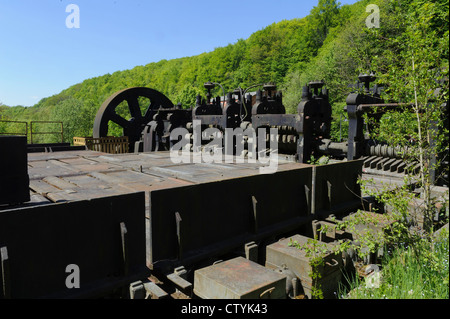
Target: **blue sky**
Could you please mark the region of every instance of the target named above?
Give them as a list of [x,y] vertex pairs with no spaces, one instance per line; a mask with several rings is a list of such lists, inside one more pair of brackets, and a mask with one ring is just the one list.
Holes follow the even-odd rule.
[[[225,0],[221,1],[207,0],[8,0],[0,0],[0,102],[10,106],[20,105],[29,106],[36,104],[42,98],[57,94],[63,90],[86,79],[162,60],[197,55],[235,42],[239,39],[246,39],[253,33],[275,22],[305,17],[319,0]],[[75,11],[65,9],[71,4],[75,4],[79,9],[79,28],[68,28],[66,20],[73,24]],[[352,4],[357,0],[340,0],[341,4]]]

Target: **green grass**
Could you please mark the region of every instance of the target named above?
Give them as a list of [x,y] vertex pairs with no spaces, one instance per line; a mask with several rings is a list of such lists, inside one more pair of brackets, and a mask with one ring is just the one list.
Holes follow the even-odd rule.
[[449,233],[446,229],[438,238],[431,241],[421,240],[413,246],[397,249],[384,259],[381,270],[382,278],[381,282],[378,288],[366,288],[365,279],[355,278],[351,279],[350,288],[342,289],[339,294],[340,298],[357,299],[449,299]]

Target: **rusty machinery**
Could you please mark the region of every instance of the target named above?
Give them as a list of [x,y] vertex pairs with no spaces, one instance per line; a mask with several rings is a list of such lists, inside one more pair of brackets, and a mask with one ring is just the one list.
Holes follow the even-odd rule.
[[[403,154],[408,153],[408,146],[403,146],[389,145],[383,142],[380,142],[370,137],[370,133],[374,131],[376,125],[379,125],[380,118],[389,111],[412,111],[412,106],[404,103],[387,103],[381,98],[380,93],[383,88],[376,84],[371,88],[370,83],[374,82],[376,78],[373,74],[361,74],[358,78],[357,88],[363,89],[351,93],[347,96],[345,109],[348,115],[349,126],[348,133],[348,138],[346,148],[346,156],[348,160],[360,158],[364,158],[364,166],[366,171],[371,172],[380,172],[385,175],[393,174],[394,175],[409,172],[414,174],[418,168],[418,163],[414,162],[405,162],[403,159]],[[436,185],[443,186],[448,186],[448,138],[447,145],[441,153],[432,155],[431,162],[434,163],[441,162],[436,168],[433,164],[430,174],[431,182]],[[443,120],[444,125],[448,131],[448,100],[441,105]],[[369,119],[366,124],[365,115]],[[434,143],[432,139],[429,143]],[[431,101],[428,103],[435,103]]]
[[[108,133],[108,123],[112,121],[123,128],[123,134],[129,137],[131,151],[146,151],[169,150],[177,140],[170,140],[170,134],[173,129],[181,127],[189,130],[188,143],[192,150],[193,141],[192,130],[194,121],[201,121],[201,132],[210,127],[218,128],[223,132],[228,128],[234,129],[240,128],[244,131],[250,127],[258,134],[262,128],[266,143],[265,148],[256,152],[271,152],[269,128],[277,128],[276,142],[278,154],[288,155],[288,159],[302,163],[308,162],[312,156],[318,158],[323,155],[338,159],[365,159],[365,165],[368,170],[374,169],[385,174],[401,174],[415,164],[402,161],[400,149],[396,146],[380,143],[367,136],[366,127],[369,132],[373,130],[373,126],[386,111],[398,109],[405,105],[397,103],[385,103],[380,96],[381,87],[376,84],[371,89],[370,84],[377,78],[372,74],[361,74],[356,85],[357,90],[347,95],[345,110],[348,115],[349,128],[347,142],[336,142],[331,140],[330,133],[332,118],[332,110],[328,96],[329,92],[323,81],[311,81],[302,88],[302,97],[295,114],[287,114],[282,99],[282,94],[273,83],[260,84],[244,89],[239,88],[227,93],[219,83],[208,82],[203,85],[207,91],[206,98],[197,95],[196,106],[185,110],[179,105],[175,106],[168,98],[158,91],[147,88],[132,88],[123,90],[114,94],[103,103],[96,116],[93,133],[93,137],[106,137]],[[243,135],[244,148],[233,148],[241,151],[238,156],[250,156],[254,150],[248,148],[253,136]],[[131,118],[127,120],[116,113],[116,107],[126,100]],[[448,185],[448,173],[439,171],[433,174],[436,178],[436,184]],[[138,99],[142,96],[149,98],[151,102],[143,115],[140,111]],[[213,97],[211,90],[218,86],[222,87],[222,96]],[[202,138],[199,144],[204,145],[210,143],[214,136]],[[440,169],[448,164],[447,156],[440,154],[444,161]],[[365,123],[365,116],[375,118],[374,122]],[[448,118],[448,103],[444,103],[444,113]],[[255,92],[247,92],[253,87],[263,87]]]
[[[41,153],[27,150],[26,137],[20,136],[0,136],[0,199],[0,299],[21,298],[93,298],[106,295],[114,295],[114,291],[119,291],[119,297],[124,292],[121,288],[149,273],[145,266],[145,231],[143,224],[145,212],[144,193],[132,193],[73,201],[61,200],[49,201],[46,191],[40,193],[33,191],[32,184],[37,181],[36,176],[30,177],[29,154],[55,154],[51,152]],[[67,279],[67,270],[73,265],[81,268],[83,285],[77,289],[71,289]],[[73,154],[81,150],[71,150],[63,149],[56,152]]]
[[[108,122],[114,122],[123,128],[123,134],[129,137],[131,151],[144,151],[169,150],[175,141],[170,141],[170,134],[173,129],[180,127],[185,128],[192,132],[193,121],[197,120],[201,121],[202,131],[209,127],[215,127],[223,131],[227,128],[240,128],[244,130],[252,127],[257,133],[259,129],[265,129],[267,148],[270,147],[268,129],[275,128],[279,131],[276,137],[279,153],[292,155],[296,162],[307,162],[313,154],[330,153],[333,146],[343,148],[327,142],[330,137],[331,117],[331,106],[328,101],[328,91],[324,86],[324,81],[312,81],[303,88],[302,100],[299,105],[296,114],[287,114],[282,101],[282,93],[276,90],[276,85],[272,83],[256,85],[246,89],[237,88],[232,92],[227,93],[223,90],[223,97],[212,97],[211,91],[218,83],[207,82],[204,86],[207,90],[206,99],[197,96],[195,108],[183,109],[179,106],[174,106],[172,102],[160,92],[145,88],[132,88],[123,90],[114,94],[104,102],[98,111],[95,119],[93,133],[94,137],[108,137]],[[117,105],[125,101],[127,102],[131,118],[127,120],[116,112]],[[152,102],[142,116],[137,99],[142,96],[149,98]],[[245,149],[244,154],[234,154],[246,156],[249,136],[244,136]],[[248,93],[249,89],[258,86],[263,87],[255,92]],[[207,139],[202,141],[202,145],[208,143]]]
[[[151,274],[191,296],[194,272],[209,260],[228,255],[238,256],[242,250],[253,262],[237,260],[238,265],[248,266],[250,270],[248,279],[243,283],[253,283],[264,278],[250,276],[256,272],[274,278],[273,272],[255,264],[263,262],[254,256],[275,238],[307,228],[312,219],[354,209],[360,205],[357,177],[361,172],[361,161],[340,162],[336,173],[329,172],[337,167],[322,166],[315,168],[310,165],[287,166],[274,174],[258,174],[257,170],[240,166],[228,167],[229,175],[222,171],[225,167],[220,165],[202,182],[198,182],[200,169],[207,172],[215,168],[207,164],[174,166],[166,156],[152,160],[140,158],[151,154],[145,154],[135,149],[126,165],[121,165],[118,158],[109,163],[106,154],[90,154],[85,151],[63,153],[37,153],[29,156],[29,179],[24,174],[21,185],[23,198],[17,199],[18,204],[8,199],[0,204],[1,298],[80,298],[122,295],[128,287],[134,296],[144,288],[154,295],[165,296],[164,291],[144,280]],[[167,139],[172,128],[188,126],[197,116],[210,125],[240,127],[244,119],[268,115],[285,115],[280,94],[272,94],[273,85],[267,85],[255,94],[254,103],[250,104],[252,96],[247,96],[247,108],[243,110],[244,103],[228,94],[225,108],[229,113],[219,112],[219,100],[200,101],[195,109],[185,110],[175,107],[156,91],[143,88],[132,88],[116,93],[102,105],[95,122],[95,134],[106,135],[109,121],[119,124],[135,146],[150,147],[151,151],[165,149],[171,141]],[[82,289],[68,289],[66,267],[73,263],[82,269]],[[271,292],[271,281],[265,291],[257,292],[259,296],[285,296],[285,276],[279,273],[277,293]],[[117,114],[116,108],[126,100],[132,118],[128,120]],[[149,98],[151,103],[144,115],[136,105],[140,95]],[[187,170],[182,179],[174,178],[172,172]],[[287,119],[286,123],[297,122],[302,117],[298,115]],[[206,294],[201,289],[201,279],[196,292],[199,296]],[[260,124],[282,126],[283,121]],[[26,151],[17,155],[26,163]],[[141,159],[138,171],[131,163]],[[149,193],[131,193],[136,187]],[[160,162],[161,166],[151,167],[154,162]],[[33,240],[39,249],[29,244]],[[32,192],[31,201],[25,196]],[[234,91],[242,96],[244,91]]]
[[[111,121],[123,129],[123,135],[128,136],[130,145],[130,150],[135,151],[144,150],[143,142],[145,145],[145,151],[152,151],[163,150],[168,138],[166,132],[170,132],[173,128],[180,126],[185,126],[190,116],[190,113],[176,106],[163,94],[153,89],[142,87],[135,87],[122,90],[112,95],[103,103],[98,111],[94,122],[93,133],[93,137],[104,137],[108,136],[108,126]],[[128,108],[127,111],[130,118],[127,120],[117,112],[118,106],[122,103],[126,103]],[[143,115],[139,103],[139,97],[147,98],[150,102]],[[144,131],[150,137],[144,142],[141,140]],[[135,143],[140,141],[141,143]]]
[[[189,297],[222,298],[232,292],[236,298],[295,298],[302,289],[307,291],[311,286],[301,269],[291,263],[308,263],[300,252],[277,241],[281,238],[304,240],[299,234],[309,234],[316,219],[326,219],[329,215],[344,216],[361,206],[361,192],[357,179],[362,173],[362,162],[368,158],[366,140],[361,138],[361,111],[381,102],[375,94],[367,92],[349,96],[347,110],[352,124],[347,142],[335,143],[330,141],[331,106],[328,101],[328,92],[322,81],[314,81],[305,86],[296,114],[286,114],[281,95],[273,84],[261,85],[263,89],[251,94],[240,88],[213,100],[211,93],[216,84],[206,83],[207,99],[198,98],[195,108],[182,109],[157,91],[145,88],[131,88],[118,92],[105,101],[96,116],[93,136],[107,136],[110,120],[122,127],[134,147],[133,153],[120,160],[120,156],[81,152],[41,153],[29,155],[27,172],[25,144],[16,153],[14,171],[2,165],[1,181],[16,179],[17,198],[0,197],[0,298],[77,298],[110,296],[116,292],[123,298],[124,288],[132,298],[147,293],[156,298],[168,297],[167,292],[173,288]],[[278,128],[279,147],[297,162],[306,162],[312,154],[346,155],[347,160],[326,165],[284,164],[275,174],[257,174],[253,168],[237,165],[213,165],[201,163],[177,166],[170,162],[168,152],[151,152],[171,149],[170,132],[176,128],[188,128],[197,118],[203,125],[221,128]],[[83,290],[68,289],[66,265],[77,264],[83,269]],[[328,256],[324,280],[338,275],[346,262],[341,256]],[[126,100],[131,117],[128,121],[117,113],[117,107]],[[2,148],[20,148],[19,144],[7,137],[0,139]],[[143,115],[138,102],[142,95],[151,101]],[[360,77],[361,83],[370,83],[366,77]]]
[[[323,81],[312,81],[303,88],[302,100],[299,105],[296,114],[287,114],[282,100],[282,92],[278,91],[275,83],[270,83],[255,85],[245,89],[238,88],[227,94],[221,110],[220,97],[213,99],[212,103],[207,103],[198,96],[196,108],[193,113],[193,119],[200,120],[204,128],[212,125],[221,129],[230,128],[234,129],[240,128],[244,131],[250,128],[258,134],[264,134],[266,143],[265,148],[257,152],[270,152],[270,129],[277,129],[277,135],[271,138],[276,138],[278,154],[291,155],[294,161],[304,163],[308,161],[314,152],[320,152],[321,140],[329,137],[331,122],[331,106],[328,101],[328,92]],[[252,150],[247,149],[252,136],[244,135],[244,152],[236,155],[251,155]],[[248,94],[249,89],[259,86],[263,88]],[[208,82],[205,86],[209,90],[215,86]],[[208,92],[207,97],[212,95]]]
[[[240,289],[235,292],[237,297],[285,298],[287,290],[300,274],[289,273],[289,281],[286,280],[288,271],[273,261],[271,265],[276,271],[264,267],[264,249],[276,239],[297,232],[306,233],[313,219],[332,214],[344,214],[360,206],[358,177],[361,173],[361,161],[351,161],[315,167],[307,164],[280,164],[280,170],[273,174],[259,174],[255,168],[229,165],[224,173],[224,165],[198,164],[174,166],[166,152],[143,153],[137,152],[123,156],[82,150],[78,151],[35,153],[28,155],[28,177],[21,178],[23,198],[16,202],[0,203],[0,298],[48,298],[135,297],[146,291],[154,297],[168,297],[168,293],[176,289],[189,297],[226,297],[227,291],[217,294],[201,287],[223,287],[216,279],[224,271],[243,280],[226,280],[228,284],[239,285]],[[76,289],[70,286],[70,274],[66,268],[73,264],[81,269],[80,287]],[[25,143],[16,159],[26,163]],[[228,260],[211,268],[210,261]],[[300,293],[302,282],[296,282],[295,294]],[[182,178],[174,178],[174,170],[184,174]],[[199,175],[199,170],[205,171],[203,179]],[[271,291],[275,280],[277,291]],[[27,202],[26,194],[31,194],[31,200]],[[147,281],[151,275],[154,281]]]

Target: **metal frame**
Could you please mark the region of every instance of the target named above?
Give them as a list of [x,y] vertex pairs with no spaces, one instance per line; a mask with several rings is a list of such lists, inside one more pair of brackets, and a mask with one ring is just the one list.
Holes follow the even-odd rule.
[[27,138],[28,134],[28,123],[24,121],[18,121],[4,120],[0,120],[0,123],[16,123],[25,124],[25,133],[13,132],[4,132],[0,133],[0,135],[11,135],[26,136]]
[[[63,122],[61,121],[31,121],[30,124],[30,143],[33,144],[33,136],[35,135],[54,134],[60,134],[61,136],[61,143],[63,143],[64,135]],[[33,123],[46,124],[60,124],[61,130],[59,131],[39,132],[33,132]]]

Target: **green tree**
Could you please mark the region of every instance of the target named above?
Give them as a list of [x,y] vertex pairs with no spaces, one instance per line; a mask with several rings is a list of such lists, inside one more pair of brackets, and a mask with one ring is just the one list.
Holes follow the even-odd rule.
[[404,32],[394,37],[387,37],[375,28],[370,31],[375,44],[387,42],[390,48],[381,56],[373,57],[373,69],[378,72],[381,83],[389,83],[389,87],[385,92],[385,99],[403,102],[408,110],[414,115],[415,123],[410,129],[399,123],[391,128],[384,138],[393,145],[403,144],[408,147],[408,157],[418,162],[420,168],[419,173],[419,181],[424,193],[424,198],[426,209],[426,217],[430,225],[434,206],[433,199],[431,193],[431,174],[437,168],[433,161],[436,155],[448,151],[448,130],[445,125],[447,120],[442,105],[448,103],[448,74],[449,32],[448,28],[449,18],[448,12],[449,6],[448,1],[437,0],[431,1],[410,0],[399,3],[395,2],[390,3],[392,10],[397,12],[397,23],[404,25]]
[[176,98],[175,103],[181,103],[182,107],[185,108],[195,107],[196,101],[196,96],[199,95],[203,96],[204,94],[204,90],[199,89],[191,85],[185,85],[181,91],[179,93]]
[[317,43],[312,46],[318,49],[324,42],[331,28],[337,25],[338,21],[337,16],[338,18],[340,3],[335,0],[319,0],[318,5],[313,8],[310,13],[309,17],[311,21],[311,27],[309,31],[313,33],[312,35],[310,32],[311,41],[315,41]]
[[86,107],[84,103],[77,99],[73,98],[69,98],[55,105],[51,112],[50,119],[52,121],[62,121],[64,129],[64,142],[72,142],[74,136],[82,137],[91,136],[92,134],[93,121],[95,116],[90,108]]

